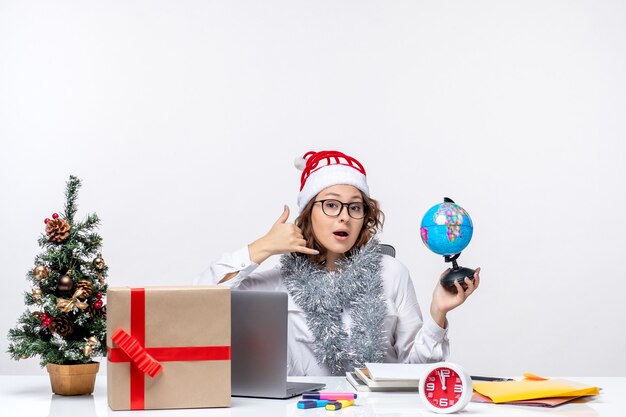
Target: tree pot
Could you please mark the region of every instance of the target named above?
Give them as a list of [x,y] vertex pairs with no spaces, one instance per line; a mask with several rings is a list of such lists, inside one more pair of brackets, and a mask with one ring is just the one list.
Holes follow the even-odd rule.
[[47,364],[47,370],[49,374],[52,392],[59,395],[82,395],[91,394],[94,390],[96,376],[99,369],[99,362],[92,362],[87,364],[61,365],[51,363]]

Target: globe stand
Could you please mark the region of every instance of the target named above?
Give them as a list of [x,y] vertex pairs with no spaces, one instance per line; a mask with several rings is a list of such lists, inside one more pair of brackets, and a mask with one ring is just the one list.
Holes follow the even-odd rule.
[[444,259],[446,263],[452,262],[452,269],[442,276],[440,281],[441,285],[449,291],[455,294],[458,292],[455,282],[459,282],[464,291],[467,289],[467,284],[463,281],[466,277],[473,280],[475,271],[469,268],[463,267],[459,267],[456,261],[461,253],[451,256],[444,255]]

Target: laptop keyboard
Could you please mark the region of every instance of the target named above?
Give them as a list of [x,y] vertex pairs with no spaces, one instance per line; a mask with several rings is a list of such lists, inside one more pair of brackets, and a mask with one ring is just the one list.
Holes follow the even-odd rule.
[[323,388],[324,384],[315,383],[295,382],[291,382],[287,381],[287,393],[290,394],[298,393],[299,394],[305,391],[314,391],[319,390]]
[[301,391],[307,388],[303,388],[303,386],[307,383],[291,382],[287,381],[287,393],[290,394],[294,393],[297,391]]

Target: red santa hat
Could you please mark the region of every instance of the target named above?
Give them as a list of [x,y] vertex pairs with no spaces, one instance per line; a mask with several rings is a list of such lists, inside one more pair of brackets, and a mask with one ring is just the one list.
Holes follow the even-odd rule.
[[369,196],[369,189],[366,179],[366,172],[362,164],[354,158],[337,151],[323,151],[317,152],[311,151],[306,153],[303,157],[295,159],[295,166],[302,171],[300,191],[298,197],[298,206],[301,212],[310,200],[325,188],[335,185],[351,185],[362,191],[365,195]]

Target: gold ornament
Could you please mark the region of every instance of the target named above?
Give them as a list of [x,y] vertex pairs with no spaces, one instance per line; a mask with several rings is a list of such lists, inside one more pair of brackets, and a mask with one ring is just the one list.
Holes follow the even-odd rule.
[[93,347],[99,346],[98,345],[99,343],[96,337],[95,336],[91,336],[88,340],[88,344]]
[[93,350],[92,346],[88,344],[86,344],[83,348],[83,350],[84,356],[88,357],[92,355]]
[[97,278],[98,276],[98,282],[101,284],[99,285],[104,285],[105,283],[104,276],[102,274],[98,273]]
[[78,301],[75,297],[70,300],[65,299],[61,298],[57,298],[57,306],[63,313],[67,313],[73,310],[74,307],[84,310],[88,308],[88,304],[83,302]]
[[33,287],[32,290],[32,294],[35,298],[39,298],[41,297],[43,293],[41,289],[37,287]]
[[58,284],[58,289],[61,291],[71,291],[74,285],[72,280],[68,275],[64,275],[59,279]]
[[89,306],[86,302],[79,301],[79,299],[83,299],[88,297],[85,292],[85,288],[77,288],[73,295],[71,299],[69,300],[62,298],[57,298],[57,306],[62,312],[67,313],[73,310],[74,306],[82,310],[86,310]]
[[46,266],[42,265],[38,265],[34,268],[33,273],[34,277],[39,280],[41,279],[48,278],[50,273],[50,271]]
[[28,356],[25,355],[20,358],[23,360],[29,359],[28,358]]
[[101,253],[98,253],[97,257],[93,260],[93,266],[98,270],[102,270],[104,269],[106,265]]

